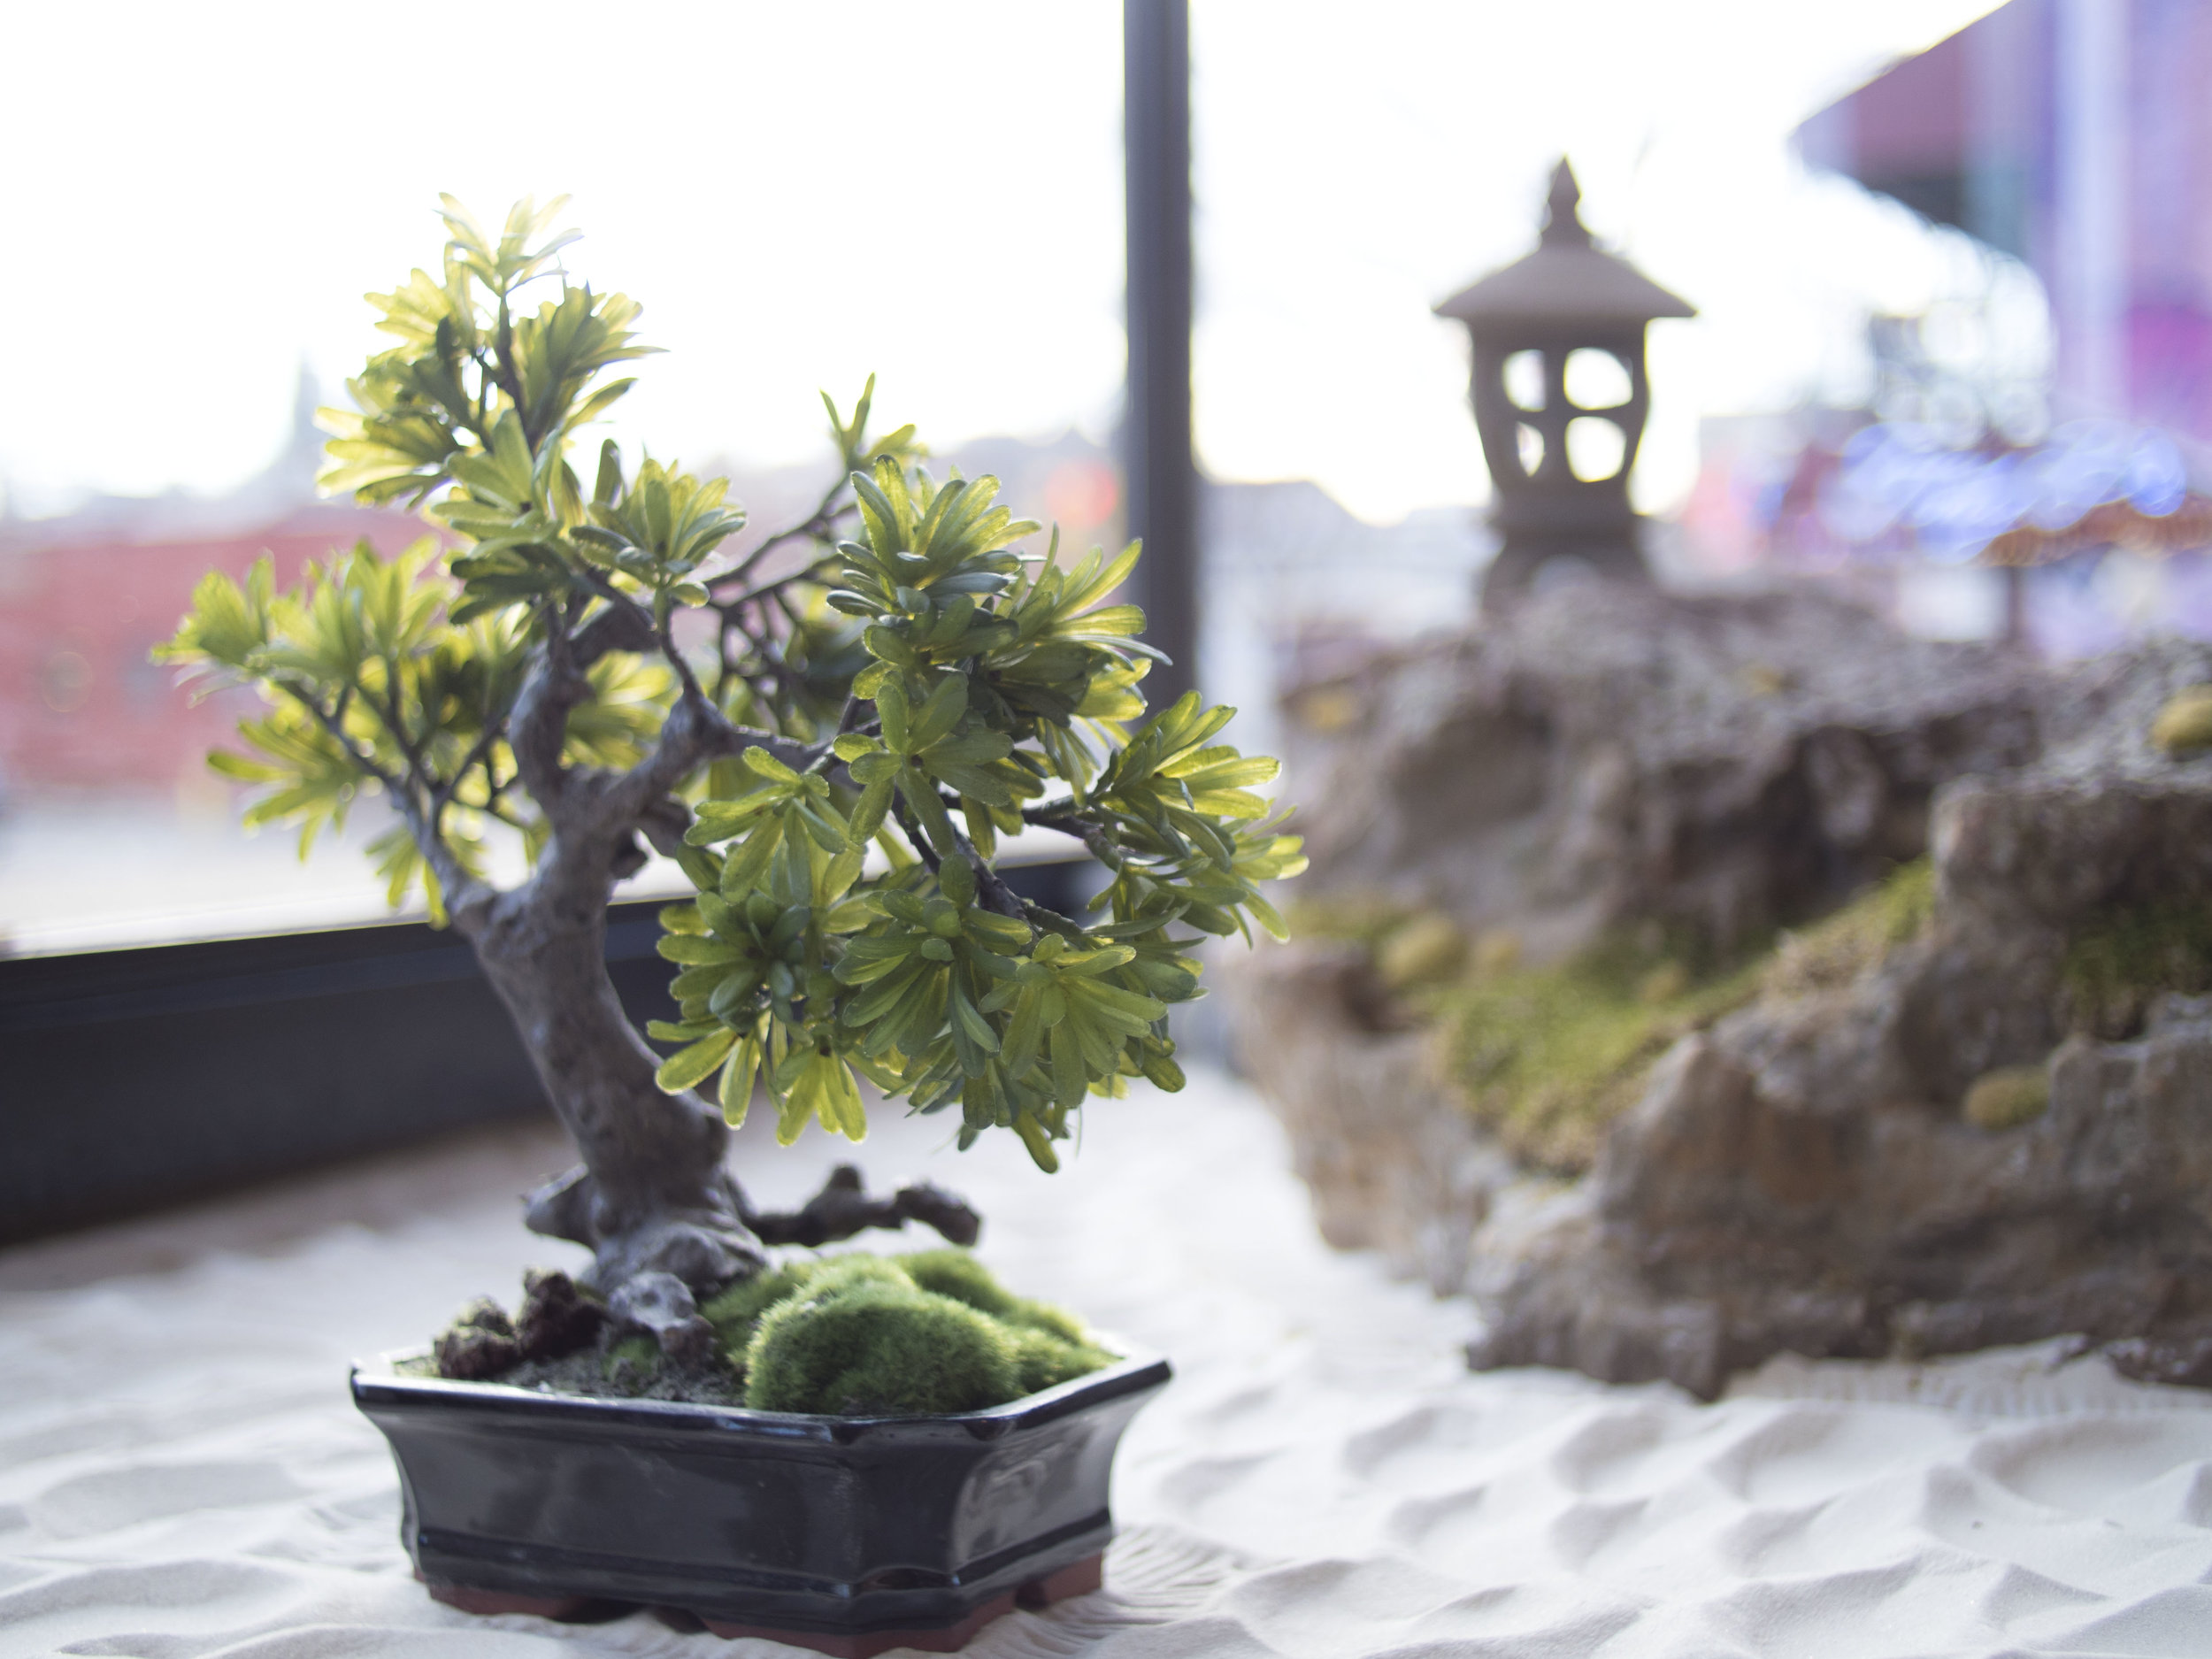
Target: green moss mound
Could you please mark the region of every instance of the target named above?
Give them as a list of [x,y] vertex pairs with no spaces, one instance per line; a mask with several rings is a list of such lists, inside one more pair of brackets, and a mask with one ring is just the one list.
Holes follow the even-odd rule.
[[960,1248],[945,1248],[902,1256],[895,1261],[919,1288],[957,1300],[1003,1323],[1035,1330],[1079,1346],[1087,1340],[1081,1324],[1061,1310],[1009,1293],[971,1253]]
[[1372,951],[1379,949],[1389,935],[1421,913],[1379,893],[1352,891],[1340,893],[1300,894],[1291,900],[1286,912],[1294,937],[1320,936],[1356,942]]
[[702,1308],[743,1372],[746,1404],[758,1409],[833,1415],[941,1415],[997,1406],[1087,1374],[1110,1363],[1114,1356],[1089,1340],[1080,1324],[1061,1310],[1009,1293],[968,1251],[948,1248],[892,1258],[855,1254],[793,1263],[725,1291]]
[[797,1292],[803,1282],[802,1272],[786,1265],[730,1286],[700,1306],[700,1313],[716,1330],[724,1348],[733,1356],[741,1356],[749,1345],[759,1319],[770,1308]]
[[972,1410],[1017,1399],[1022,1392],[1014,1335],[1006,1326],[950,1298],[880,1282],[862,1282],[832,1293],[791,1298],[764,1315],[747,1353],[747,1404],[759,1409],[845,1415],[933,1415]]
[[2183,688],[2166,702],[2156,714],[2147,734],[2153,745],[2177,759],[2191,758],[2212,748],[2212,685],[2197,685]]
[[981,1263],[969,1252],[956,1247],[909,1254],[895,1258],[895,1266],[919,1289],[950,1297],[995,1318],[1011,1318],[1026,1304],[1004,1288]]
[[1032,1394],[1086,1376],[1112,1362],[1113,1356],[1085,1341],[1068,1340],[1043,1329],[1013,1328],[1014,1355],[1021,1395]]
[[2048,1109],[2051,1091],[2047,1066],[2039,1064],[2005,1067],[1983,1074],[1969,1089],[1962,1102],[1962,1116],[1975,1127],[1993,1133],[2016,1128],[2039,1118]]
[[1463,929],[1449,917],[1438,912],[1425,912],[1409,918],[1381,937],[1373,948],[1377,972],[1391,991],[1402,993],[1450,981],[1461,973],[1469,961],[1470,943]]

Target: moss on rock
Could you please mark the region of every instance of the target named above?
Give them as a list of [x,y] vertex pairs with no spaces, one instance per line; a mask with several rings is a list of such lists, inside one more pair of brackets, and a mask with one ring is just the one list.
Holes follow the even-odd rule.
[[2199,902],[2177,902],[2112,909],[2076,930],[2069,943],[2064,965],[2068,1024],[2077,1030],[2107,1041],[2124,1040],[2140,1033],[2151,1003],[2163,994],[2200,995],[2212,990],[2212,908]]
[[2212,685],[2199,684],[2184,688],[2167,700],[2153,720],[2148,735],[2153,745],[2175,758],[2191,757],[2212,748]]
[[1301,894],[1292,900],[1286,915],[1294,936],[1314,935],[1348,941],[1374,951],[1387,935],[1419,913],[1405,904],[1378,892],[1356,890],[1336,893]]
[[1893,949],[1923,934],[1933,924],[1935,881],[1932,862],[1924,856],[1905,864],[1828,917],[1807,928],[1783,935],[1760,987],[1766,993],[1782,996],[1799,995],[1840,988],[1882,963]]
[[919,1288],[952,1298],[996,1318],[1010,1318],[1025,1303],[1004,1288],[973,1254],[956,1247],[907,1254],[895,1258],[897,1267]]
[[1375,946],[1375,965],[1382,979],[1392,991],[1402,993],[1423,986],[1446,983],[1458,976],[1467,963],[1469,946],[1464,932],[1453,918],[1439,911],[1419,913],[1386,933]]
[[2017,1127],[2039,1118],[2048,1109],[2051,1090],[2047,1066],[2039,1064],[2002,1067],[1983,1074],[1969,1089],[1961,1106],[1963,1118],[1977,1128],[1995,1133]]
[[1902,866],[1838,911],[1754,956],[1721,962],[1687,940],[1667,940],[1647,927],[1607,938],[1562,963],[1524,966],[1517,935],[1493,930],[1471,943],[1460,925],[1439,912],[1414,910],[1377,895],[1353,894],[1303,899],[1297,909],[1302,930],[1357,945],[1409,1016],[1440,1027],[1441,1071],[1510,1155],[1525,1165],[1570,1176],[1587,1170],[1608,1125],[1639,1098],[1652,1064],[1676,1041],[1763,995],[1804,995],[1846,986],[1932,926],[1935,884],[1932,864],[1924,857]]
[[1447,1069],[1479,1119],[1517,1159],[1528,1165],[1561,1173],[1578,1173],[1589,1167],[1605,1127],[1636,1101],[1651,1063],[1678,1039],[1749,1000],[1758,987],[1757,966],[1699,972],[1685,956],[1614,940],[1551,967],[1507,969],[1444,992],[1438,1001]]

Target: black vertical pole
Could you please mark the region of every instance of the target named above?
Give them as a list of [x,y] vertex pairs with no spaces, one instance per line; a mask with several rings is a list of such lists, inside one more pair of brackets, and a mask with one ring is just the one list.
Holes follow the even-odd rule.
[[1145,549],[1134,586],[1148,618],[1146,639],[1173,660],[1155,665],[1143,687],[1152,709],[1163,708],[1195,685],[1199,619],[1196,483],[1192,440],[1190,341],[1193,303],[1187,0],[1124,0],[1128,358],[1124,457],[1130,534],[1142,538]]

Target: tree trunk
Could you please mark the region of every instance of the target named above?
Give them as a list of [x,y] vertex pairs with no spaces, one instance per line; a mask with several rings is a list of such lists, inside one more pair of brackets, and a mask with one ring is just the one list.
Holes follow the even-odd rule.
[[529,1197],[526,1221],[533,1230],[591,1248],[595,1259],[583,1278],[622,1323],[652,1333],[673,1358],[695,1363],[710,1354],[714,1333],[696,1312],[697,1300],[765,1266],[763,1242],[816,1244],[920,1219],[957,1244],[972,1243],[981,1223],[964,1202],[926,1183],[907,1184],[884,1200],[866,1197],[856,1171],[841,1167],[804,1210],[789,1215],[757,1215],[723,1164],[730,1134],[719,1114],[688,1092],[670,1095],[654,1080],[658,1061],[626,1015],[604,964],[605,910],[619,864],[637,862],[631,837],[555,836],[531,881],[505,894],[483,891],[454,916],[513,1021],[546,1091],[584,1162]]
[[605,905],[614,880],[615,846],[556,837],[530,882],[495,897],[465,922],[483,969],[511,1014],[549,1098],[583,1158],[583,1166],[534,1195],[527,1217],[533,1229],[584,1244],[595,1252],[589,1280],[610,1295],[642,1273],[665,1272],[700,1293],[757,1271],[763,1262],[758,1241],[745,1222],[742,1197],[722,1165],[729,1134],[719,1116],[690,1094],[666,1094],[654,1080],[658,1059],[631,1025],[605,969]]

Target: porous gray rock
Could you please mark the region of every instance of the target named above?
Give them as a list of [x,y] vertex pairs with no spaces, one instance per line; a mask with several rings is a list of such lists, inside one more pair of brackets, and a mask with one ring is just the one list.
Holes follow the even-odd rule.
[[1555,957],[1623,925],[1654,920],[1728,951],[1832,907],[1887,868],[1924,850],[1932,792],[1950,779],[2021,764],[2039,753],[2045,674],[2016,655],[1988,647],[1915,640],[1848,602],[1816,589],[1692,595],[1612,583],[1578,583],[1540,594],[1479,629],[1378,656],[1348,677],[1291,693],[1293,789],[1312,863],[1301,893],[1370,892],[1450,912],[1472,931],[1510,929],[1534,956]]
[[1511,1163],[1476,1125],[1437,1074],[1426,1034],[1394,1021],[1364,953],[1347,945],[1322,941],[1269,952],[1231,979],[1231,995],[1239,1003],[1242,1064],[1285,1121],[1298,1173],[1309,1189],[1321,1235],[1335,1248],[1379,1249],[1396,1268],[1444,1294],[1458,1289],[1467,1275],[1473,1235],[1486,1214],[1489,1195],[1515,1175]]
[[[1958,780],[1939,794],[1934,825],[1935,922],[1928,935],[1899,946],[1849,984],[1797,995],[1770,995],[1678,1046],[1657,1068],[1639,1105],[1614,1128],[1576,1201],[1519,1237],[1478,1235],[1474,1288],[1490,1323],[1471,1355],[1477,1364],[1564,1363],[1616,1381],[1663,1377],[1709,1396],[1731,1372],[1785,1349],[1811,1356],[1946,1353],[2062,1335],[2149,1341],[2143,1369],[2188,1373],[2196,1340],[2212,1332],[2212,1001],[2177,994],[2098,1016],[2140,1029],[2087,1030],[2062,971],[2070,941],[2115,914],[2212,903],[2212,763],[2174,763],[2142,741],[2158,705],[2180,685],[2212,679],[2212,651],[2174,644],[2060,677],[2051,749],[2034,766]],[[2038,1118],[1993,1132],[1965,1122],[1959,1106],[1976,1077],[2022,1064],[2047,1065],[2050,1103]]]
[[513,1325],[503,1310],[488,1298],[479,1298],[467,1306],[434,1342],[434,1356],[440,1377],[459,1380],[484,1380],[507,1371],[521,1356]]
[[525,1300],[515,1321],[517,1344],[523,1358],[541,1361],[557,1359],[594,1344],[608,1317],[604,1305],[582,1294],[568,1274],[556,1270],[533,1270],[525,1272]]
[[[2138,1375],[2192,1379],[2212,1345],[2212,1001],[2175,993],[2084,998],[2069,950],[2114,917],[2212,909],[2212,759],[2172,758],[2147,741],[2157,710],[2183,687],[2212,681],[2212,649],[2172,641],[2070,671],[1905,641],[1830,601],[1709,601],[1586,588],[1540,597],[1501,630],[1378,666],[1370,682],[1379,776],[1363,807],[1349,769],[1319,792],[1317,865],[1336,887],[1377,887],[1560,949],[1647,917],[1694,927],[1716,945],[1811,912],[1806,895],[1839,898],[1885,860],[1930,851],[1936,872],[1932,923],[1840,976],[1773,974],[1758,999],[1670,1049],[1582,1180],[1570,1185],[1487,1174],[1452,1190],[1433,1179],[1442,1131],[1421,1120],[1456,1114],[1448,1089],[1399,1087],[1395,1121],[1375,1096],[1422,1067],[1403,1056],[1356,1077],[1377,1051],[1326,975],[1286,952],[1242,987],[1263,1023],[1247,1049],[1284,1051],[1272,1089],[1333,1235],[1371,1242],[1465,1229],[1468,1287],[1486,1317],[1473,1363],[1565,1365],[1611,1381],[1671,1380],[1709,1398],[1736,1371],[1785,1350],[1816,1357],[1945,1353],[2070,1334],[2103,1344]],[[1976,1081],[2040,1071],[2048,1086],[2003,1126],[1978,1127],[1962,1109]],[[1745,680],[1748,663],[1768,662],[1796,691]],[[1486,1169],[1479,1140],[1452,1154],[1462,1170]],[[1422,768],[1444,780],[1425,803]]]
[[1638,1110],[1615,1130],[1591,1179],[1530,1227],[1482,1232],[1471,1285],[1489,1322],[1470,1353],[1476,1365],[1563,1364],[1615,1382],[1665,1379],[1710,1398],[1731,1373],[1785,1350],[1816,1357],[1942,1354],[2073,1334],[2095,1341],[2156,1337],[2164,1352],[2212,1333],[2212,1013],[2201,999],[2166,998],[2140,1039],[2116,1044],[2071,1038],[2052,1056],[2050,1109],[2034,1122],[1992,1133],[1924,1099],[1799,1091],[1760,1066],[1753,1047],[1778,1024],[1778,1010],[1755,1009],[1681,1044],[1665,1058]]

